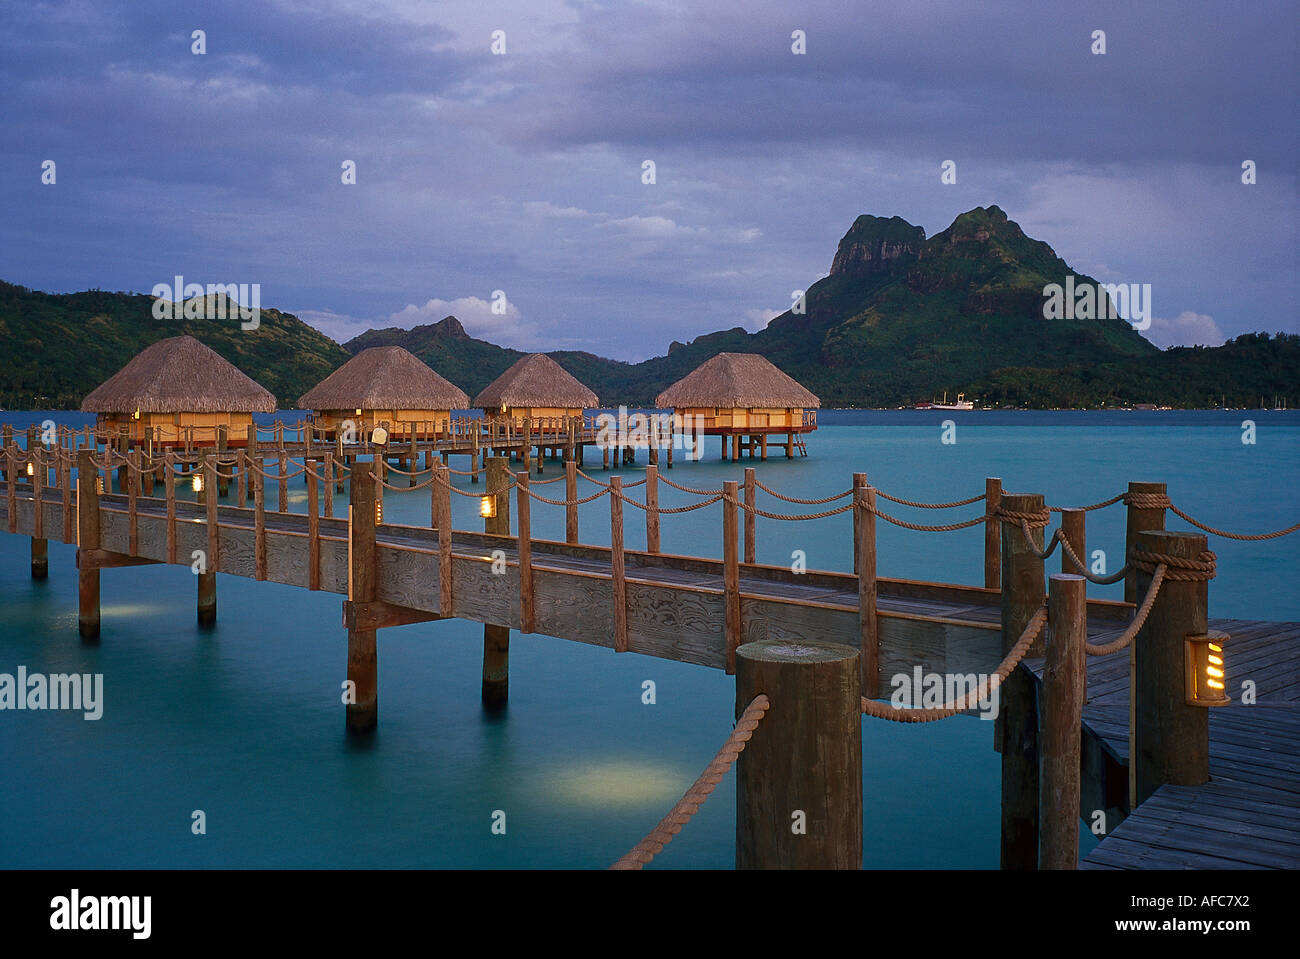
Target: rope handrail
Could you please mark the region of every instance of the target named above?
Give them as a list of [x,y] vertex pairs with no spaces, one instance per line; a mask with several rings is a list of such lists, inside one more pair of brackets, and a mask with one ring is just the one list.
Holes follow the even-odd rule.
[[1079,574],[1085,577],[1089,582],[1099,585],[1110,585],[1122,581],[1132,569],[1131,564],[1127,564],[1115,573],[1103,576],[1092,573],[1072,548],[1062,529],[1058,529],[1055,535],[1059,540],[1063,551]]
[[1168,567],[1160,563],[1155,569],[1147,593],[1130,624],[1121,635],[1110,643],[1095,645],[1085,640],[1085,648],[1088,655],[1098,656],[1107,655],[1126,648],[1137,635],[1148,617],[1168,571]]
[[871,508],[871,513],[892,524],[915,531],[936,532],[945,532],[954,531],[982,524],[987,521],[987,517],[982,515],[967,521],[952,524],[934,525],[915,524],[896,518],[876,508]]
[[963,500],[944,503],[928,503],[905,500],[891,495],[877,488],[875,491],[879,497],[901,505],[925,509],[948,509],[968,505],[985,499],[987,494],[983,493]]
[[1080,507],[1062,507],[1052,506],[1047,508],[1053,512],[1061,512],[1066,509],[1076,509],[1086,512],[1106,507],[1120,501],[1125,499],[1128,494],[1122,492],[1106,500],[1086,506]]
[[764,694],[760,694],[751,701],[737,721],[735,728],[702,773],[663,819],[638,843],[611,866],[611,870],[640,870],[652,860],[692,818],[730,769],[751,738],[760,721],[770,707],[770,699]]
[[1245,541],[1262,541],[1281,537],[1300,530],[1300,522],[1287,528],[1264,534],[1236,534],[1215,528],[1202,523],[1196,520],[1170,502],[1169,508],[1177,515],[1190,524],[1208,533],[1230,539]]
[[527,492],[532,499],[554,506],[573,506],[584,505],[608,494],[609,488],[598,490],[589,496],[572,500],[567,499],[561,500],[550,499],[532,490],[531,485]]
[[972,694],[977,701],[985,698],[998,688],[1022,660],[1047,623],[1048,608],[1045,603],[1036,611],[1027,624],[1018,641],[1009,652],[992,676],[976,684],[975,690],[969,690],[962,696],[940,707],[932,708],[909,708],[883,704],[865,697],[860,700],[862,713],[877,718],[906,723],[923,723],[945,719],[970,709]]
[[[722,494],[710,498],[687,506],[677,507],[656,507],[654,511],[658,514],[673,514],[684,513],[707,507],[727,497]],[[620,500],[645,512],[649,509],[647,504],[620,493],[614,493],[610,490],[611,495],[617,495]]]
[[[700,505],[707,505],[718,500],[723,500],[727,503],[754,514],[768,519],[782,521],[796,521],[815,520],[829,517],[853,509],[855,504],[849,503],[834,509],[810,514],[781,514],[768,512],[755,506],[751,507],[742,500],[728,496],[723,493]],[[669,510],[660,510],[665,513]]]
[[724,491],[720,489],[716,490],[702,490],[678,484],[673,481],[664,475],[660,475],[659,479],[667,485],[680,491],[701,496],[710,496],[721,495]]
[[828,497],[816,499],[805,499],[786,496],[770,488],[755,478],[755,486],[759,489],[780,500],[800,505],[823,505],[853,494],[851,489]]

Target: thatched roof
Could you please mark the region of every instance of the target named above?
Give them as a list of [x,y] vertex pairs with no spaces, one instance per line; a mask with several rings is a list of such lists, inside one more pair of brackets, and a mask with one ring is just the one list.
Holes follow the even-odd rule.
[[298,399],[299,408],[315,410],[457,410],[469,408],[469,397],[406,349],[394,346],[368,348],[359,353]]
[[278,406],[274,396],[214,351],[189,335],[184,335],[158,341],[141,351],[125,367],[86,396],[81,405],[81,411],[101,413],[130,413],[135,411],[156,413],[274,412]]
[[534,353],[520,359],[475,397],[473,404],[475,408],[526,407],[590,408],[598,406],[598,397],[552,359],[544,354]]
[[780,370],[765,357],[757,354],[720,353],[662,392],[655,400],[658,408],[820,408],[819,398]]

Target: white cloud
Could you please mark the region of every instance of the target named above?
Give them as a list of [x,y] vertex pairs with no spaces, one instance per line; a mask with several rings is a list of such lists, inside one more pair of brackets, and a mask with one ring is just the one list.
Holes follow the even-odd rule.
[[492,311],[492,302],[478,297],[464,297],[452,300],[431,297],[422,305],[410,304],[386,317],[360,318],[327,310],[296,310],[295,315],[341,344],[370,329],[397,327],[408,330],[416,326],[436,323],[449,315],[457,318],[471,337],[487,340],[498,345],[522,349],[534,349],[540,346],[539,332],[535,324],[525,320],[516,306],[507,299],[506,313],[498,315]]
[[745,318],[745,328],[753,332],[757,332],[765,328],[772,319],[780,315],[783,311],[772,309],[760,308],[746,310],[744,314]]
[[1147,339],[1163,349],[1172,346],[1190,346],[1194,345],[1217,346],[1224,344],[1225,338],[1212,316],[1185,311],[1173,319],[1152,316],[1150,328],[1143,332]]

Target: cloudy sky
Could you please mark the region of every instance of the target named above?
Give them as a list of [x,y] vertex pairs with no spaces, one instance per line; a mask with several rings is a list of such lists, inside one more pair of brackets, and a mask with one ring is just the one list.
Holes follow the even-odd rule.
[[[192,282],[260,283],[262,304],[292,311],[341,341],[371,326],[412,325],[456,313],[472,335],[515,347],[583,349],[628,360],[664,353],[669,341],[737,325],[757,330],[828,269],[838,240],[858,214],[899,215],[935,234],[965,209],[995,203],[1079,270],[1106,282],[1151,283],[1155,319],[1147,335],[1160,344],[1221,341],[1244,331],[1297,331],[1297,16],[1294,3],[1092,3],[1058,0],[983,5],[972,0],[659,2],[328,0],[190,3],[179,0],[72,0],[4,4],[0,11],[0,278],[55,293],[93,288],[146,292],[179,273]],[[940,183],[944,160],[956,163],[956,184]],[[1242,162],[1255,162],[1257,184],[1242,184]],[[1094,30],[1105,31],[1105,55],[1092,53]],[[490,309],[497,289],[510,306],[503,316]],[[55,184],[42,184],[44,161],[55,161]],[[355,162],[356,184],[342,183],[344,161]],[[793,53],[795,30],[806,36],[806,54]],[[655,183],[643,183],[644,161],[654,161]],[[493,53],[495,30],[504,33],[504,53]],[[202,29],[206,53],[192,52]]]

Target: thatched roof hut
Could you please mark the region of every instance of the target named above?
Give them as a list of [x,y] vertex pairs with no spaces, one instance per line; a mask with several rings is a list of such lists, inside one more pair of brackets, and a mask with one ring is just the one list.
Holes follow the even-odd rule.
[[473,405],[492,413],[518,410],[528,415],[559,415],[597,406],[600,402],[595,394],[548,356],[537,352],[522,358],[498,377],[474,398]]
[[299,408],[317,410],[436,410],[445,411],[466,409],[469,405],[469,396],[404,348],[393,346],[367,348],[360,352],[302,396],[298,402]]
[[87,395],[81,405],[82,411],[104,414],[125,413],[232,413],[275,412],[275,397],[228,361],[191,336],[183,335],[158,341],[139,353],[120,371]]
[[756,354],[720,353],[658,395],[655,405],[667,409],[811,409],[821,407],[819,398],[771,363],[766,357]]

